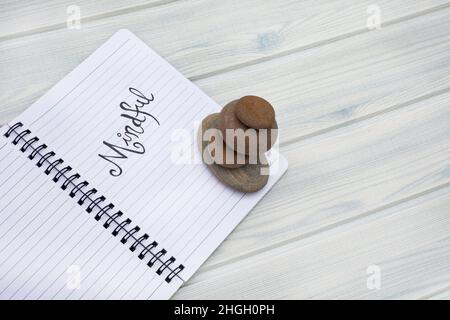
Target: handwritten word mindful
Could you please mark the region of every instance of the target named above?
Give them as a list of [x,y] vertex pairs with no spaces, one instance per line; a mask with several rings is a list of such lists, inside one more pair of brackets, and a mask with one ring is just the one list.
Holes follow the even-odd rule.
[[152,121],[159,126],[161,124],[156,117],[143,108],[147,106],[154,100],[154,95],[150,94],[148,97],[136,88],[130,87],[129,91],[135,99],[132,105],[125,101],[121,102],[119,106],[122,113],[119,115],[129,122],[115,135],[119,138],[119,141],[114,143],[103,140],[103,144],[109,149],[105,154],[98,154],[100,158],[104,159],[113,166],[109,171],[110,176],[119,177],[122,174],[123,170],[119,162],[124,159],[128,159],[131,154],[144,154],[146,150],[143,144],[139,140],[145,131],[144,126],[147,120]]

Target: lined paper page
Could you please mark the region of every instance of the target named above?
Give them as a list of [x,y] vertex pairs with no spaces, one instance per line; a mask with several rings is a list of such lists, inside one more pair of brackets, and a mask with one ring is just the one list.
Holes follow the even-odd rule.
[[[84,62],[18,118],[28,128],[52,149],[61,158],[93,186],[107,199],[102,204],[111,203],[145,232],[163,248],[167,251],[163,258],[175,257],[171,267],[181,264],[186,268],[179,273],[176,284],[169,285],[151,270],[122,244],[115,239],[116,246],[125,248],[114,252],[114,258],[94,258],[82,267],[82,271],[94,285],[69,292],[59,293],[58,298],[83,298],[97,294],[103,297],[113,293],[123,293],[123,297],[144,296],[155,286],[160,289],[150,293],[155,296],[169,298],[179,285],[178,281],[186,281],[288,168],[284,157],[275,157],[268,185],[262,190],[253,194],[243,194],[221,184],[198,159],[195,134],[201,120],[207,115],[220,110],[219,106],[148,47],[127,30],[121,30]],[[88,239],[99,236],[102,230],[92,226],[98,223],[84,211],[80,228],[87,231],[81,236]],[[54,275],[32,276],[34,281],[50,282]],[[100,252],[108,251],[109,240],[105,240],[105,244],[97,245]],[[193,161],[179,161],[180,149],[185,159],[197,156]],[[53,292],[59,290],[62,284],[54,284],[47,289]]]
[[[3,136],[4,128],[2,128],[0,143],[0,299],[62,299],[69,296],[74,292],[80,292],[79,297],[87,299],[124,298],[168,298],[183,282],[175,278],[171,285],[158,282],[155,272],[147,272],[150,284],[144,287],[129,285],[139,274],[145,272],[149,269],[143,261],[129,261],[130,251],[85,212],[80,206],[45,175],[43,169],[38,167]],[[122,290],[113,290],[122,285]]]

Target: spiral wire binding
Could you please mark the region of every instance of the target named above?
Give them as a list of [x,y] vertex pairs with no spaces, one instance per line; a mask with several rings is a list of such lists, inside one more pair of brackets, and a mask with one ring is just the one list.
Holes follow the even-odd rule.
[[149,239],[147,232],[140,236],[136,235],[141,230],[139,226],[128,228],[132,222],[129,218],[119,220],[124,216],[120,210],[114,213],[109,213],[115,206],[111,203],[102,207],[101,203],[105,203],[106,199],[103,195],[97,195],[98,191],[94,188],[88,189],[89,182],[85,181],[80,182],[76,181],[82,177],[77,172],[67,177],[66,174],[72,171],[72,167],[68,166],[58,169],[58,167],[64,163],[63,159],[59,158],[55,160],[51,159],[56,155],[53,151],[44,152],[48,148],[46,144],[41,144],[36,147],[32,147],[40,139],[37,137],[33,137],[27,140],[25,137],[31,134],[30,130],[26,129],[20,132],[16,132],[19,128],[23,127],[23,123],[17,122],[8,129],[4,136],[8,139],[13,132],[17,136],[12,140],[12,144],[16,145],[22,140],[26,141],[20,149],[24,154],[30,147],[32,150],[28,157],[32,161],[38,154],[40,157],[36,164],[39,167],[49,164],[44,171],[48,175],[55,171],[55,174],[52,179],[56,183],[61,179],[65,179],[61,186],[61,190],[66,190],[69,186],[73,186],[68,195],[73,198],[79,193],[82,194],[77,203],[81,206],[86,202],[90,203],[85,210],[90,213],[96,208],[100,209],[94,217],[97,222],[106,216],[106,220],[103,225],[104,228],[115,227],[111,234],[116,237],[121,232],[125,232],[120,241],[122,244],[131,243],[129,250],[133,252],[141,245],[142,249],[137,257],[141,260],[144,260],[148,254],[151,256],[146,265],[151,268],[158,260],[162,265],[155,271],[160,276],[167,268],[170,272],[164,280],[169,284],[174,277],[180,277],[179,274],[185,267],[181,263],[175,268],[171,268],[177,260],[172,256],[164,261],[164,256],[168,253],[164,248],[158,249],[158,242],[154,241],[146,245],[143,243]]

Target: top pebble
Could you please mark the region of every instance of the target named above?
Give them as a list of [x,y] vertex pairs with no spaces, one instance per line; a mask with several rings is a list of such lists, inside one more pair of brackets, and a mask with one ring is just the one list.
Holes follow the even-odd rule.
[[257,129],[266,129],[271,128],[275,120],[275,112],[272,106],[269,102],[262,98],[255,96],[245,96],[238,100],[236,107],[236,117],[243,123],[249,127]]

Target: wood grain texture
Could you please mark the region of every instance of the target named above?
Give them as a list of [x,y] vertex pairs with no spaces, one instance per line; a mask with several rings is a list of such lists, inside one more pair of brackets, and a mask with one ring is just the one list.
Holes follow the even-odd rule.
[[[329,299],[346,298],[374,299],[379,298],[415,298],[430,290],[450,281],[450,249],[450,237],[448,231],[450,227],[450,188],[448,187],[405,203],[348,223],[328,232],[326,236],[319,234],[307,239],[290,243],[268,252],[264,252],[250,258],[238,260],[214,270],[209,270],[197,273],[191,281],[174,296],[178,299],[195,297],[197,299],[210,298],[248,299],[325,298]],[[381,276],[381,290],[368,290],[366,283],[368,275],[365,270],[372,265],[380,266]]]
[[[65,24],[67,1],[55,2],[36,0],[26,3],[10,0],[3,4],[0,19],[0,125],[11,120],[77,65],[119,28],[129,28],[221,104],[246,94],[262,95],[275,105],[280,129],[281,150],[290,161],[289,171],[174,298],[398,298],[449,299],[450,283],[448,270],[450,258],[449,240],[450,130],[450,55],[450,1],[439,0],[417,1],[377,1],[382,17],[382,30],[371,31],[366,28],[367,9],[374,1],[229,0],[169,1],[78,1],[84,18],[81,30],[67,30]],[[366,268],[371,264],[380,265],[382,272],[382,290],[370,291],[366,288]]]
[[[366,24],[368,6],[372,4],[372,0],[358,1],[299,1],[295,0],[275,1],[252,0],[246,1],[235,0],[229,1],[211,0],[209,1],[187,1],[175,2],[130,13],[84,23],[80,30],[68,30],[64,28],[0,42],[0,97],[6,106],[0,117],[0,122],[4,123],[13,118],[44,93],[55,83],[76,66],[119,28],[129,28],[170,62],[185,75],[192,79],[204,78],[221,71],[236,69],[247,64],[257,62],[263,63],[271,58],[287,54],[362,33],[369,33]],[[394,23],[400,23],[422,13],[440,9],[447,5],[449,1],[437,0],[420,2],[383,0],[377,4],[383,8],[383,23],[386,27]]]
[[386,27],[379,31],[364,34],[261,63],[196,81],[200,87],[222,105],[234,98],[247,94],[259,95],[268,99],[275,107],[279,124],[282,146],[378,113],[401,107],[405,104],[444,91],[450,90],[450,35],[447,31],[450,27],[450,8],[395,25]]
[[378,116],[290,146],[284,152],[291,166],[285,176],[236,229],[205,264],[201,271],[220,274],[223,267],[244,259],[252,259],[262,252],[276,252],[282,246],[318,235],[326,238],[337,227],[368,216],[377,216],[380,210],[414,199],[418,194],[450,185],[450,128],[448,120],[450,116],[448,105],[450,92],[393,112]]
[[434,293],[428,296],[425,296],[426,299],[435,300],[450,300],[450,285],[445,288],[440,290],[438,290]]

